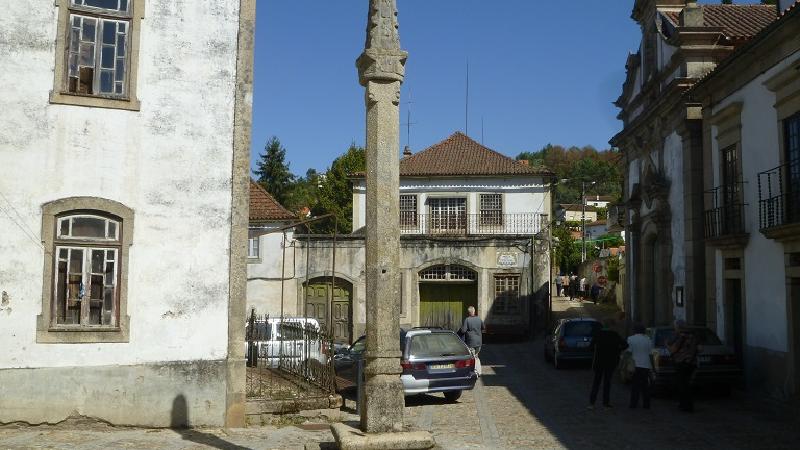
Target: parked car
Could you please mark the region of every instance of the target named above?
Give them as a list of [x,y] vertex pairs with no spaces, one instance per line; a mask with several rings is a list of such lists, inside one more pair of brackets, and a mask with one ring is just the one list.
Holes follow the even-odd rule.
[[[729,392],[731,385],[740,379],[742,375],[740,363],[733,349],[724,345],[713,331],[704,327],[688,327],[689,331],[697,338],[698,347],[697,368],[693,374],[692,385],[712,386],[720,388],[725,392]],[[674,382],[675,370],[671,356],[666,346],[666,342],[673,337],[675,332],[672,327],[655,327],[646,329],[646,334],[653,342],[652,360],[654,368],[654,383],[656,388],[668,387]],[[630,376],[624,369],[619,372],[623,381],[628,382]],[[630,352],[623,353],[623,362],[619,367],[625,367],[627,358],[631,358]]]
[[591,318],[575,318],[571,319],[560,319],[553,332],[545,337],[544,348],[544,357],[547,362],[553,362],[556,369],[562,369],[566,362],[591,362],[593,358],[592,341],[594,334],[602,328],[600,322]]
[[[273,368],[277,368],[282,357],[286,363],[296,364],[308,361],[317,361],[324,364],[327,360],[328,350],[323,339],[319,339],[314,334],[320,330],[319,322],[312,318],[270,318],[265,321],[255,321],[251,331],[249,320],[246,324],[246,334],[248,338],[245,344],[246,348],[247,365],[253,367],[261,365]],[[310,334],[307,330],[311,330]]]
[[[456,401],[464,390],[473,390],[477,377],[475,370],[475,359],[470,350],[453,331],[437,328],[415,328],[407,331],[401,331],[400,339],[402,375],[400,376],[406,396],[428,393],[442,392],[448,401]],[[358,362],[363,359],[366,346],[366,337],[362,336],[347,349],[334,355],[334,365],[337,376],[346,379],[355,387],[358,374]]]

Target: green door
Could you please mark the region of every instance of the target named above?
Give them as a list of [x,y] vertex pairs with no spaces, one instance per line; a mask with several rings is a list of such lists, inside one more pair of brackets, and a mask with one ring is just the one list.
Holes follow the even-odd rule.
[[323,329],[327,330],[332,327],[333,336],[335,343],[351,343],[351,299],[349,286],[341,286],[337,284],[334,293],[330,307],[332,311],[332,321],[329,312],[330,290],[331,286],[330,282],[321,282],[315,283],[309,284],[306,288],[306,312],[308,317],[317,319]]
[[420,326],[438,326],[455,331],[460,327],[470,305],[477,306],[477,287],[475,283],[420,283],[419,287],[420,293]]

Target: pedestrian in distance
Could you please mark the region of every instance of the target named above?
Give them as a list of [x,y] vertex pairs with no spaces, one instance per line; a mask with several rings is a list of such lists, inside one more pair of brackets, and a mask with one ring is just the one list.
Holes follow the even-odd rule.
[[583,300],[586,298],[586,294],[587,288],[586,290],[587,281],[585,277],[581,277],[579,285],[580,289],[580,293],[579,295],[581,300]]
[[556,293],[556,297],[561,296],[562,286],[562,278],[559,273],[559,275],[556,275],[555,279]]
[[595,281],[592,285],[590,292],[590,296],[595,306],[598,302],[599,297],[602,287]]
[[642,405],[644,409],[650,409],[650,388],[651,372],[653,368],[651,358],[653,347],[652,340],[645,335],[645,327],[641,324],[635,324],[633,328],[634,334],[628,337],[627,341],[635,367],[635,369],[632,379],[632,385],[630,403],[630,408],[637,408],[640,396],[642,399]]
[[690,382],[696,366],[696,362],[698,351],[697,339],[687,328],[685,321],[678,319],[675,323],[675,334],[666,343],[668,349],[672,357],[676,372],[675,382],[679,397],[679,410],[686,412],[692,412],[694,407]]
[[570,277],[570,301],[574,300],[577,294],[577,291],[579,287],[579,284],[577,275],[571,272]]
[[598,395],[601,382],[603,386],[603,405],[607,408],[611,408],[610,399],[610,388],[611,378],[619,362],[621,352],[627,348],[627,343],[617,332],[613,330],[614,322],[611,318],[603,321],[603,327],[594,334],[591,345],[594,351],[593,367],[594,373],[593,382],[588,409],[593,409]]
[[463,335],[466,344],[471,350],[475,358],[475,370],[477,375],[481,376],[481,370],[480,361],[478,356],[482,346],[482,334],[485,330],[485,325],[481,319],[476,314],[476,308],[473,306],[468,306],[468,317],[465,318],[462,326],[459,331],[459,334]]

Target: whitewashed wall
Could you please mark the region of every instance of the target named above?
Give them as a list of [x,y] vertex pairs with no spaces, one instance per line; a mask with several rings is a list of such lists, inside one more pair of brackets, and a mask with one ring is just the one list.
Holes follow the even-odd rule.
[[[753,320],[746,320],[746,345],[753,347],[782,352],[788,351],[788,339],[786,302],[785,269],[783,246],[778,242],[767,238],[759,232],[758,189],[758,173],[780,166],[780,150],[777,115],[775,108],[775,95],[764,86],[764,82],[800,59],[800,52],[783,61],[756,78],[715,106],[711,113],[715,113],[734,103],[742,101],[741,123],[741,162],[744,196],[745,226],[750,236],[745,250],[743,266],[746,315]],[[717,309],[721,336],[725,336],[725,305],[722,295],[724,283],[722,271],[718,270],[716,276]],[[716,139],[712,139],[713,171],[718,185],[720,172],[719,149]],[[717,262],[719,268],[722,264],[721,252],[717,251]],[[716,137],[716,128],[711,134]]]
[[[671,299],[675,299],[675,287],[686,285],[685,260],[685,219],[683,173],[683,149],[681,136],[674,132],[665,139],[664,146],[664,173],[671,182],[668,200],[671,207],[671,240],[672,244],[671,267],[674,278],[671,295]],[[685,307],[677,307],[673,301],[673,314],[676,319],[686,319]]]
[[[49,104],[48,97],[53,86],[57,13],[53,0],[31,2],[7,2],[0,23],[0,84],[9,87],[0,98],[0,188],[4,197],[0,219],[0,290],[6,292],[10,303],[0,313],[0,337],[5,349],[0,356],[0,369],[65,366],[126,365],[164,361],[219,360],[226,358],[233,115],[239,1],[194,2],[179,9],[172,0],[149,0],[142,25],[138,84],[139,112]],[[42,290],[41,204],[70,196],[95,196],[121,202],[135,211],[135,229],[129,263],[128,306],[130,343],[65,345],[35,344],[36,316],[41,313]]]
[[306,262],[298,257],[298,246],[291,230],[286,230],[285,253],[284,249],[284,234],[275,230],[285,225],[284,223],[275,223],[261,226],[250,226],[250,236],[259,236],[259,245],[260,253],[258,258],[248,258],[247,277],[247,309],[248,313],[255,307],[257,314],[281,315],[297,315],[297,285],[293,280],[305,275],[301,273]]

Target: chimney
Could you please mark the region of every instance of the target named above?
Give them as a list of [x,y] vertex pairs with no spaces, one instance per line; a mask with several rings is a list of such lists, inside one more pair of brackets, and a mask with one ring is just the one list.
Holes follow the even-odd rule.
[[692,0],[687,0],[685,8],[681,11],[681,26],[686,27],[703,27],[704,23],[703,10],[702,6],[698,5],[696,1]]
[[529,161],[525,159],[521,159],[523,160],[519,160],[518,163],[524,166],[529,166]]
[[409,156],[410,156],[413,154],[409,146],[405,146],[402,154],[403,154],[404,157]]

